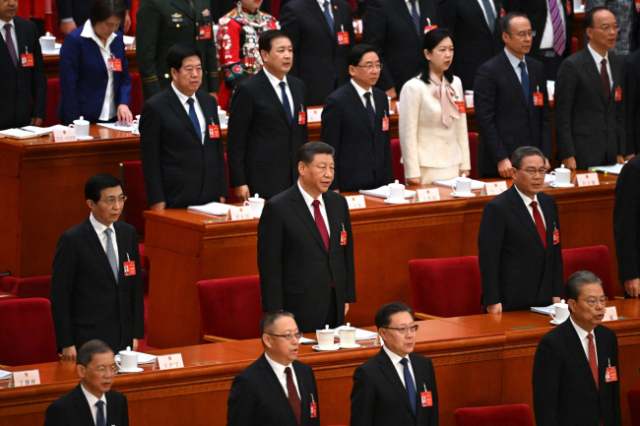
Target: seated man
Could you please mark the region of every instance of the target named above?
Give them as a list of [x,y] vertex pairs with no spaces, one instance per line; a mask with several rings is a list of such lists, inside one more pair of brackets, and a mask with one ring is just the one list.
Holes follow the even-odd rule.
[[126,396],[116,391],[110,390],[118,367],[114,359],[114,354],[107,344],[99,340],[91,340],[83,345],[80,349],[76,360],[76,368],[81,380],[80,384],[69,393],[59,398],[48,407],[45,414],[45,426],[67,426],[89,425],[104,426],[108,425],[119,426],[125,426],[129,425],[128,414],[128,409]]
[[418,326],[414,320],[412,310],[402,302],[394,302],[383,306],[376,314],[375,323],[379,334],[385,344],[378,354],[360,366],[355,372],[353,377],[354,383],[351,395],[351,425],[368,426],[392,426],[438,425],[439,419],[436,380],[432,362],[429,358],[413,353]]
[[234,378],[230,392],[228,403],[228,425],[239,426],[276,424],[282,426],[320,426],[318,395],[315,377],[311,367],[297,361],[299,339],[302,336],[292,314],[284,311],[266,313],[260,323],[260,331],[264,352],[262,356]]

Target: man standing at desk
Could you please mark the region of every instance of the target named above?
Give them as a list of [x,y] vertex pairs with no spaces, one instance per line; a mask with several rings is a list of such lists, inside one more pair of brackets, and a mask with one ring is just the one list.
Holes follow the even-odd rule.
[[604,294],[601,280],[589,271],[580,271],[573,274],[567,281],[565,290],[571,317],[545,335],[538,345],[535,356],[533,370],[533,393],[535,417],[537,426],[579,426],[590,425],[621,426],[620,394],[618,368],[618,344],[616,335],[612,330],[600,325],[605,313],[607,298]]
[[356,302],[353,250],[353,239],[348,206],[344,197],[332,191],[328,191],[334,176],[333,148],[323,142],[311,142],[302,146],[298,152],[298,182],[265,204],[258,226],[258,263],[262,294],[262,307],[265,312],[285,310],[293,313],[302,332],[310,332],[328,325],[332,328],[342,325],[349,308],[349,303]]
[[484,208],[478,236],[479,261],[483,291],[482,302],[488,314],[529,309],[534,306],[546,306],[560,301],[563,291],[563,272],[559,222],[557,205],[554,199],[541,191],[546,170],[544,154],[536,147],[521,147],[516,150],[511,159],[512,166],[511,173],[514,183],[511,188],[491,200]]

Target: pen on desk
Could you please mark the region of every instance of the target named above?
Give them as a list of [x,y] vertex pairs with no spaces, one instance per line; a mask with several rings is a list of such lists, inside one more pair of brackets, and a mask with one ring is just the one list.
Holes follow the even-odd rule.
[[20,130],[26,131],[28,132],[35,133],[35,131],[24,128],[20,128]]

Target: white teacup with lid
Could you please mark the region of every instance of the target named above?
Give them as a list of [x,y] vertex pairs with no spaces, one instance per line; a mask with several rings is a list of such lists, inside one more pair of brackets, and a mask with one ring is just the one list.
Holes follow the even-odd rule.
[[227,120],[226,111],[221,109],[221,108],[218,104],[218,108],[217,112],[219,119],[220,126],[221,125],[225,125],[227,124]]
[[557,168],[549,174],[555,175],[556,179],[555,180],[556,185],[566,185],[570,184],[571,170],[567,168],[566,169],[563,163],[561,167]]
[[76,132],[76,136],[80,138],[85,138],[89,136],[89,134],[90,122],[86,120],[85,121],[83,116],[81,116],[78,120],[74,120],[72,124],[67,127],[71,128],[75,128]]
[[461,195],[467,195],[471,193],[471,186],[472,180],[466,176],[463,172],[462,177],[457,178],[453,185],[454,193]]
[[325,325],[325,329],[316,330],[317,338],[320,349],[332,349],[334,345],[334,330],[329,329],[329,325]]
[[119,351],[120,359],[120,364],[116,363],[122,371],[129,371],[129,372],[137,370],[138,360],[138,352],[132,351],[130,347],[126,347],[128,349]]
[[390,202],[403,202],[405,193],[405,185],[401,184],[396,179],[395,182],[388,185],[385,190],[387,198]]
[[248,202],[252,209],[254,219],[255,218],[260,218],[265,203],[265,199],[260,198],[258,193],[256,193],[254,197],[249,197]]
[[40,40],[43,53],[53,53],[55,50],[55,42],[56,38],[49,33],[51,32],[47,32],[45,36],[40,37]]
[[347,348],[352,347],[356,347],[356,338],[355,340],[356,332],[356,328],[350,326],[350,323],[347,323],[346,326],[339,329],[340,343],[341,347]]
[[140,115],[136,115],[136,116],[135,120],[132,121],[133,131],[132,129],[132,134],[140,135],[139,129]]
[[550,310],[550,315],[553,319],[553,321],[557,324],[563,323],[565,321],[569,318],[570,312],[568,304],[566,304],[564,298],[558,303],[554,303],[552,308]]

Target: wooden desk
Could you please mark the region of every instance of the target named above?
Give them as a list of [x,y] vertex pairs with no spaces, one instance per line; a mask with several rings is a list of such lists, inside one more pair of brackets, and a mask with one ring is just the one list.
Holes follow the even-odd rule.
[[[532,404],[531,381],[533,358],[538,341],[552,328],[547,317],[525,311],[500,314],[445,319],[421,322],[416,341],[415,352],[431,357],[435,367],[440,401],[440,425],[455,426],[453,413],[456,408],[516,403]],[[153,372],[150,366],[144,366],[144,373],[116,376],[113,388],[124,393],[128,399],[131,426],[166,424],[185,424],[197,426],[221,426],[226,424],[228,394],[233,378],[261,355],[262,349],[258,339],[211,344],[153,351],[157,354],[182,353],[186,369]],[[353,372],[358,366],[378,352],[379,348],[375,347],[317,353],[308,346],[301,345],[299,359],[313,368],[318,384],[321,425],[348,424]],[[39,369],[43,385],[23,388],[0,389],[0,423],[17,426],[43,424],[45,410],[52,401],[74,388],[79,382],[73,361],[10,368],[19,371],[35,368]],[[619,342],[619,370],[623,425],[631,426],[626,395],[627,390],[640,385],[640,376],[637,369],[640,346],[640,299],[612,301],[619,314],[629,318],[605,325],[616,332]]]
[[[43,58],[45,75],[47,79],[59,78],[59,54],[47,54],[42,56]],[[136,50],[132,49],[130,45],[125,47],[129,68],[129,73],[139,73],[137,62]]]
[[[227,222],[219,217],[182,210],[169,210],[160,212],[146,212],[146,251],[151,263],[149,300],[148,337],[150,346],[162,348],[198,344],[201,340],[200,317],[195,284],[198,280],[251,275],[257,274],[257,220]],[[453,199],[450,189],[440,187],[442,201],[394,206],[385,205],[382,199],[366,196],[367,209],[351,210],[356,271],[357,303],[351,304],[348,320],[356,326],[368,325],[379,307],[393,301],[411,302],[408,261],[412,259],[457,257],[477,254],[477,238],[483,207],[492,198],[479,195],[469,199]],[[604,244],[609,248],[615,279],[617,270],[612,223],[615,184],[604,184],[597,187],[558,189],[545,189],[558,202],[563,249]],[[614,182],[615,177],[600,175],[601,181]]]

